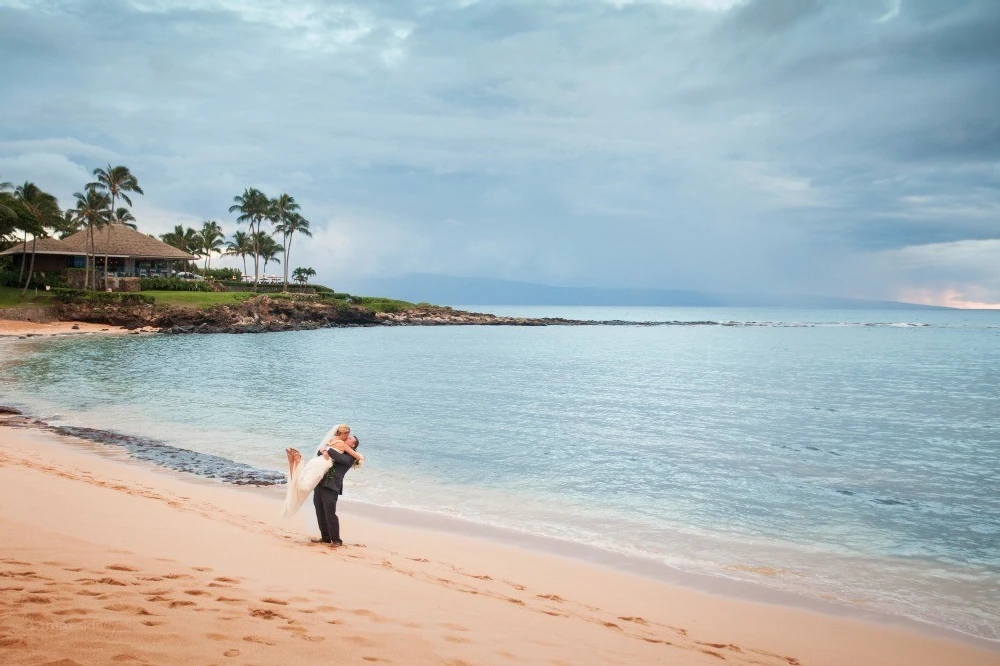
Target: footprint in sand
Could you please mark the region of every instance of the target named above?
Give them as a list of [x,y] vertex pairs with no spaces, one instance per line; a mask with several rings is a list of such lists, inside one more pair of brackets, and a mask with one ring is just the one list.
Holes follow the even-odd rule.
[[649,623],[643,618],[638,616],[619,616],[618,619],[625,621],[648,626]]
[[218,582],[224,583],[237,584],[243,581],[239,580],[241,579],[237,579],[228,577],[221,576],[213,579]]
[[226,651],[222,654],[226,657],[237,657],[240,655],[240,651],[237,649],[230,649]]
[[52,603],[52,600],[47,597],[39,595],[28,595],[21,598],[17,603],[28,603],[47,604]]
[[385,618],[369,610],[365,609],[358,609],[349,612],[355,615],[366,617],[373,622],[384,622]]
[[104,606],[104,610],[109,610],[115,612],[128,612],[139,615],[152,615],[146,609],[139,607],[126,604],[122,604],[113,604]]
[[253,609],[250,611],[251,616],[267,620],[278,618],[284,619],[284,616],[277,612],[269,609]]
[[263,603],[266,603],[278,605],[287,606],[288,602],[279,599],[273,598],[267,597],[269,598],[263,598],[259,600]]
[[110,570],[130,572],[134,572],[139,571],[132,567],[126,565],[120,564],[112,564],[105,567],[106,569]]
[[185,607],[192,606],[196,606],[196,603],[191,601],[172,601],[168,604],[170,608]]
[[207,596],[211,594],[203,590],[195,589],[191,590],[185,590],[184,593],[191,596]]
[[275,641],[262,637],[254,635],[248,635],[243,637],[243,641],[265,645],[272,646],[276,645]]
[[538,595],[535,595],[539,598],[545,599],[556,602],[561,603],[565,601],[564,599],[557,595],[553,594],[542,594]]
[[711,643],[696,641],[697,644],[717,649],[723,649],[736,652],[742,652],[742,649],[738,646],[734,644]]
[[226,603],[238,603],[246,601],[245,599],[228,597],[222,596],[216,597],[216,601]]
[[100,584],[118,586],[127,586],[127,584],[121,581],[114,578],[108,577],[104,577],[92,582]]

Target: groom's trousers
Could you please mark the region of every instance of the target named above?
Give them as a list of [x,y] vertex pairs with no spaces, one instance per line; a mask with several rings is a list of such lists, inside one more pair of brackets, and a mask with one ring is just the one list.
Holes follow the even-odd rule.
[[336,543],[341,543],[339,521],[336,510],[339,494],[334,490],[321,485],[315,488],[313,496],[314,506],[316,511],[321,537],[325,541]]

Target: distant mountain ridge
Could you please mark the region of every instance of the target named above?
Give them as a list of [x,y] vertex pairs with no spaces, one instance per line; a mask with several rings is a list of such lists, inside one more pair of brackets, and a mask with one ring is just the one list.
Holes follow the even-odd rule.
[[414,302],[426,302],[442,305],[541,305],[564,306],[575,305],[598,306],[755,307],[801,307],[843,309],[945,309],[939,307],[888,301],[879,301],[808,295],[778,295],[719,293],[685,290],[626,288],[562,287],[498,279],[460,277],[424,274],[408,274],[394,277],[361,279],[350,283],[350,290],[356,293],[378,295]]

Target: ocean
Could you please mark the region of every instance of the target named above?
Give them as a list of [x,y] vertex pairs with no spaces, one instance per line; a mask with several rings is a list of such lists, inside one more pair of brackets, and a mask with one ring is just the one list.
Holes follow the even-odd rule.
[[0,371],[0,404],[14,405],[53,424],[107,430],[268,470],[284,470],[284,446],[311,449],[332,424],[346,421],[360,437],[366,466],[349,474],[345,500],[472,521],[510,534],[539,535],[692,574],[742,582],[855,610],[908,618],[991,640],[1000,640],[1000,311],[520,307],[465,307],[500,314],[662,322],[666,325],[555,327],[403,327],[336,329],[254,335],[68,337],[4,341]]

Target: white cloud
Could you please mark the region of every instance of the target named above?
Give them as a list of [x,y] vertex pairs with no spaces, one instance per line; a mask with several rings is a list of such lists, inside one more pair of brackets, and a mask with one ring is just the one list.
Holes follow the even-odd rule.
[[894,296],[906,301],[953,307],[985,307],[1000,308],[1000,240],[967,240],[955,242],[920,245],[877,253],[871,256],[871,260],[881,266],[884,273],[889,273],[896,284]]

